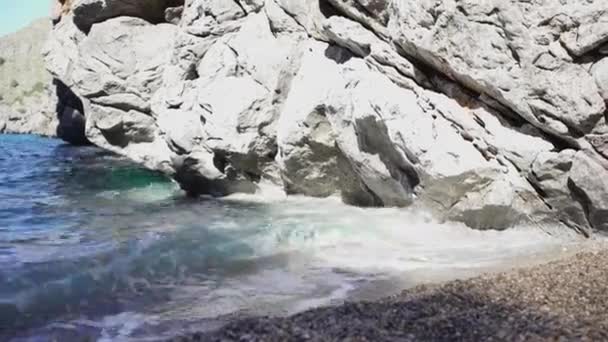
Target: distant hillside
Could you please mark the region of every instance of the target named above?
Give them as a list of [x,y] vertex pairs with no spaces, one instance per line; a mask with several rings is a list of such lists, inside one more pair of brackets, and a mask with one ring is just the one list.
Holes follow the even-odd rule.
[[45,41],[51,29],[51,22],[47,19],[39,19],[26,28],[12,34],[0,38],[0,93],[4,102],[10,105],[21,100],[25,97],[35,95],[42,94],[45,87],[49,86],[51,81],[51,77],[45,69],[41,51]]
[[41,52],[51,28],[50,19],[44,18],[35,21],[24,29],[0,38],[0,132],[4,131],[19,133],[37,133],[47,135],[54,135],[55,126],[54,97],[51,88],[51,76],[46,70]]

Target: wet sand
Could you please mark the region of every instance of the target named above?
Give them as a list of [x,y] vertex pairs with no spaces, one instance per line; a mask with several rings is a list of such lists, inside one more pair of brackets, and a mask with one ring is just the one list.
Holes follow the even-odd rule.
[[459,341],[487,340],[500,341],[559,340],[608,340],[608,249],[603,245],[587,248],[585,252],[567,255],[560,260],[537,266],[435,285],[423,285],[405,291],[398,295],[372,302],[347,303],[339,306],[315,309],[287,318],[254,318],[234,322],[213,333],[197,334],[177,339],[176,341],[425,341]]

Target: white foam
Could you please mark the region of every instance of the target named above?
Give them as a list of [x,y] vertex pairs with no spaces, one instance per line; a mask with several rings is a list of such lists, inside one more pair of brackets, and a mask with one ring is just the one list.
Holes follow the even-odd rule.
[[225,201],[229,201],[257,203],[274,203],[284,201],[288,199],[287,195],[283,189],[275,184],[265,180],[264,180],[258,184],[256,193],[252,194],[242,193],[238,193],[227,196],[222,199]]
[[[275,198],[265,199],[269,203],[267,216],[273,218],[266,223],[268,234],[258,234],[255,241],[250,243],[261,256],[282,252],[305,252],[318,261],[319,265],[343,268],[354,271],[398,273],[423,268],[442,268],[485,267],[506,259],[538,253],[544,250],[572,243],[572,235],[565,232],[564,236],[551,236],[538,227],[517,227],[502,231],[480,231],[471,229],[460,223],[439,223],[427,213],[419,210],[390,208],[366,209],[343,205],[337,198],[317,199],[298,197],[289,197],[277,202]],[[219,229],[239,229],[241,221],[217,225]]]
[[139,203],[152,203],[165,200],[177,195],[181,192],[178,186],[172,182],[168,182],[164,183],[153,183],[146,186],[122,191],[116,190],[111,190],[100,192],[97,196],[104,199],[111,200],[127,200]]
[[[105,275],[117,274],[124,278],[135,277],[147,286],[170,291],[170,301],[150,304],[145,311],[156,314],[128,312],[88,324],[102,332],[103,340],[125,340],[135,332],[153,325],[178,326],[185,322],[208,320],[238,312],[254,314],[291,314],[310,308],[343,300],[365,287],[372,288],[379,282],[391,282],[390,291],[423,282],[448,279],[478,274],[483,271],[508,266],[518,259],[527,259],[541,262],[552,257],[554,251],[569,248],[578,241],[570,235],[550,235],[538,227],[518,227],[504,231],[475,231],[459,223],[439,223],[422,210],[389,208],[367,209],[343,205],[339,198],[317,199],[288,196],[273,187],[267,187],[262,193],[254,195],[234,195],[221,200],[186,201],[166,209],[137,216],[137,229],[125,230],[125,241],[130,241],[126,253],[95,269],[86,270],[103,284]],[[171,189],[148,187],[142,192],[134,191],[134,199],[146,201],[171,196]],[[145,268],[150,272],[131,274],[133,265]],[[170,266],[157,261],[162,257],[172,262]],[[171,266],[180,267],[180,274],[172,273]],[[383,290],[375,290],[379,296],[392,294]],[[208,268],[197,266],[210,261],[213,266]],[[175,278],[168,282],[159,281],[158,277]],[[101,227],[106,225],[106,220],[95,224]]]

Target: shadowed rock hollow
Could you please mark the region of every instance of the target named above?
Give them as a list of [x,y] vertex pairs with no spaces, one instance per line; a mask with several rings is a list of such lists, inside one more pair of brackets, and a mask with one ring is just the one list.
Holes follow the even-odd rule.
[[339,194],[347,203],[368,206],[407,206],[416,203],[432,209],[441,218],[462,221],[475,228],[506,228],[516,224],[564,224],[581,232],[608,229],[608,128],[606,124],[608,12],[603,1],[571,0],[502,1],[432,0],[421,1],[347,0],[296,1],[292,0],[215,0],[157,1],[79,0],[58,3],[55,24],[45,54],[49,71],[81,99],[86,119],[86,137],[93,143],[173,176],[190,194],[225,195],[236,192],[255,192],[262,181],[276,184],[289,193],[321,197]]

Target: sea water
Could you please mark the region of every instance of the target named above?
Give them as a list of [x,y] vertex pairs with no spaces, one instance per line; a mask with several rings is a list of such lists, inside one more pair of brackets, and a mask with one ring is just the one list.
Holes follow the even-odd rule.
[[569,234],[549,234],[538,227],[518,227],[505,231],[476,231],[456,223],[437,223],[426,213],[413,209],[364,209],[343,205],[337,198],[317,199],[287,197],[272,186],[256,195],[241,195],[220,199],[186,197],[179,187],[164,176],[143,169],[117,156],[93,147],[72,147],[55,140],[29,136],[0,136],[0,340],[27,341],[69,341],[73,340],[124,341],[152,341],[190,332],[214,329],[228,321],[252,315],[289,315],[317,306],[338,304],[346,300],[374,300],[420,283],[441,281],[547,260],[575,246],[576,240]]

